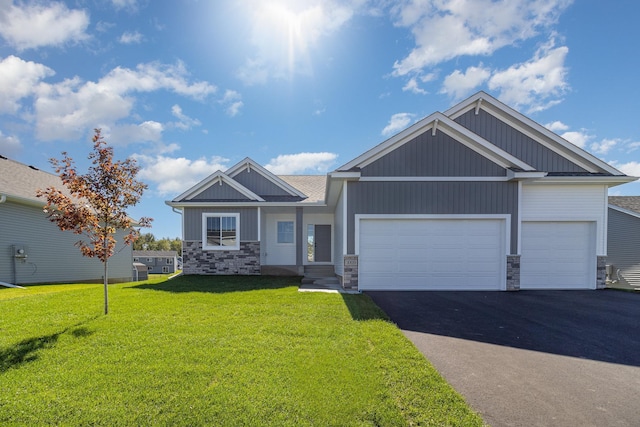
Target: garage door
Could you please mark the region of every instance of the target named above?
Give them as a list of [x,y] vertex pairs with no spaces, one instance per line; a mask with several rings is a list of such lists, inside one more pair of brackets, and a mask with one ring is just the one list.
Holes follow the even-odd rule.
[[361,219],[359,234],[359,288],[363,290],[497,290],[504,289],[505,267],[505,221],[498,219]]
[[591,222],[523,222],[522,226],[521,261],[521,268],[520,289],[595,289],[595,223]]

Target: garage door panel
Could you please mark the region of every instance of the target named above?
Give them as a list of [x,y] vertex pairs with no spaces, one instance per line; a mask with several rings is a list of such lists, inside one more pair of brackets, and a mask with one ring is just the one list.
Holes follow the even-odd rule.
[[544,222],[524,222],[522,226],[521,281],[520,289],[595,289],[595,228],[592,222],[567,222],[563,221],[555,222]]
[[463,289],[474,290],[500,289],[503,285],[505,250],[505,221],[498,219],[483,220],[439,219],[361,219],[360,224],[359,247],[359,288],[364,289],[382,289],[411,290],[416,289],[459,290]]

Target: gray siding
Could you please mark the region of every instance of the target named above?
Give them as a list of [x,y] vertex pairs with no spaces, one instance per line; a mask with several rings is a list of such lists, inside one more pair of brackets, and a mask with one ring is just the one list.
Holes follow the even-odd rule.
[[[8,201],[0,205],[0,281],[12,283],[14,281],[13,266],[14,256],[13,245],[23,246],[28,256],[26,262],[16,261],[15,266],[16,280],[17,284],[46,283],[97,282],[103,281],[103,265],[98,259],[83,257],[74,243],[84,238],[69,231],[61,231],[47,219],[40,207],[17,204]],[[125,246],[122,250],[110,258],[108,264],[108,275],[111,281],[130,281],[132,276],[132,246]],[[123,232],[116,234],[117,242],[122,242]],[[120,243],[116,249],[123,248]]]
[[191,199],[197,201],[217,200],[224,201],[246,201],[250,199],[224,182],[221,186],[219,182],[213,184]]
[[636,287],[640,286],[640,219],[613,209],[608,209],[608,232],[607,255],[607,263],[614,266],[614,279],[616,278],[615,274],[615,270],[620,269],[620,277],[623,284],[630,285]]
[[261,196],[290,196],[290,194],[283,189],[267,179],[259,173],[253,171],[251,172],[244,170],[232,178],[253,192]]
[[506,170],[460,143],[440,130],[434,137],[429,130],[362,169],[362,176],[505,176]]
[[350,182],[347,189],[348,199],[348,253],[353,254],[355,249],[355,214],[511,214],[511,253],[516,253],[517,239],[518,187],[515,182],[491,182]]
[[454,120],[458,123],[509,153],[541,171],[552,172],[587,172],[587,171],[547,148],[483,110],[480,110],[478,116],[473,109]]
[[202,241],[202,214],[208,212],[240,213],[240,241],[258,241],[258,229],[257,218],[258,212],[257,208],[219,208],[215,207],[201,208],[190,208],[184,208],[184,241]]

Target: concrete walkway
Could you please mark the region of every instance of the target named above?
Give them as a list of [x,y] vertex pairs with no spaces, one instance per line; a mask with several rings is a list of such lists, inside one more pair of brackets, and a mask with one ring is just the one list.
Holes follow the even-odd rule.
[[492,427],[510,426],[640,426],[640,294],[607,290],[594,291],[448,292],[367,292],[446,379]]

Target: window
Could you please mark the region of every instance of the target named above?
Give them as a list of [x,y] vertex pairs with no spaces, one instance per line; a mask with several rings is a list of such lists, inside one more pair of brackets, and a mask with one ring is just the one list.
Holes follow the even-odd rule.
[[294,244],[294,221],[277,221],[277,243],[282,244]]
[[133,258],[133,262],[139,262],[139,258],[135,257]]
[[173,259],[171,258],[167,258],[166,260],[166,264],[173,264]]
[[239,214],[219,213],[205,213],[203,216],[203,250],[239,250]]
[[152,262],[152,258],[147,258],[147,262]]
[[170,271],[169,272],[169,267],[167,266],[163,266],[162,269],[162,273],[169,273]]

